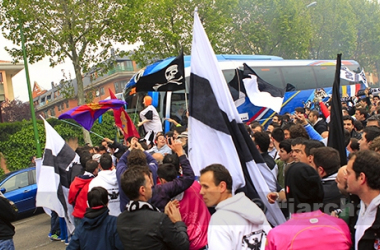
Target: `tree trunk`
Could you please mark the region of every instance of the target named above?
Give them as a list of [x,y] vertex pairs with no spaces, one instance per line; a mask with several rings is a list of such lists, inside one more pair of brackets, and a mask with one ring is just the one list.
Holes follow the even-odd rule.
[[[75,71],[75,74],[77,82],[77,90],[78,106],[85,104],[84,92],[83,81],[81,71],[79,64],[80,63],[75,63],[76,59],[77,59],[76,56],[77,55],[73,56],[73,63]],[[92,143],[89,131],[82,127],[84,142],[89,145],[92,146]]]

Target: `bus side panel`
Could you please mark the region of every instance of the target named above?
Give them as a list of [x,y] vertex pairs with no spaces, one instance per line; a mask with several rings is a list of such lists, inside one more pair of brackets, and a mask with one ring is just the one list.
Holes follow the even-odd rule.
[[[237,107],[238,111],[242,118],[244,122],[251,122],[255,120],[260,122],[264,126],[269,124],[275,112],[269,108],[254,106],[249,100],[246,96],[245,102]],[[304,107],[305,103],[311,102],[311,109],[315,108],[313,104],[314,103],[315,95],[316,90],[312,89],[307,90],[286,92],[284,98],[282,108],[280,114],[282,115],[286,113],[294,113],[295,108],[300,107]],[[326,94],[330,95],[332,91],[331,87],[327,88],[323,88]],[[321,98],[325,101],[329,98],[328,97]]]

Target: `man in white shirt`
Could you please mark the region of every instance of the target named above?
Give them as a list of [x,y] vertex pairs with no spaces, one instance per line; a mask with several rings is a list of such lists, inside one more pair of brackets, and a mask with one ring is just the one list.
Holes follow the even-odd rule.
[[356,224],[355,241],[355,250],[377,249],[380,245],[380,207],[379,209],[380,201],[380,154],[373,151],[364,150],[355,153],[351,155],[346,168],[347,174],[346,176],[347,180],[347,192],[358,195],[361,200],[360,205],[360,209],[358,219]]
[[100,170],[97,176],[90,182],[88,191],[91,191],[92,188],[99,186],[104,188],[107,190],[109,199],[108,208],[110,210],[109,214],[113,216],[117,216],[121,213],[120,208],[120,203],[119,188],[116,175],[116,170],[113,165],[111,156],[105,152],[100,158]]
[[200,192],[207,207],[211,207],[215,206],[216,211],[211,217],[208,229],[208,245],[210,250],[228,249],[230,250],[253,249],[264,249],[266,241],[266,236],[271,228],[262,210],[243,193],[239,193],[235,195],[232,194],[232,177],[226,168],[220,164],[212,164],[201,170],[200,180],[201,188]]
[[148,96],[145,96],[143,102],[143,103],[146,108],[140,112],[140,116],[141,122],[138,123],[138,127],[142,126],[143,124],[146,134],[145,138],[147,142],[147,145],[151,144],[153,140],[158,132],[162,132],[162,123],[159,115],[157,111],[153,105],[152,104],[152,97]]

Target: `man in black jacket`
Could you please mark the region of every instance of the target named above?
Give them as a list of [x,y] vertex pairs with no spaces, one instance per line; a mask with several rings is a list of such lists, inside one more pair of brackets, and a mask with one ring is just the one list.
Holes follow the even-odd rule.
[[350,137],[353,138],[355,138],[359,140],[361,139],[361,134],[357,132],[354,128],[355,128],[354,124],[354,120],[351,116],[347,115],[346,115],[344,116],[343,117],[343,121],[344,129],[345,129],[350,133]]
[[157,208],[147,202],[152,198],[152,190],[153,182],[150,171],[147,166],[135,166],[127,169],[122,175],[121,180],[121,187],[130,200],[125,211],[118,216],[117,223],[117,230],[125,249],[189,249],[189,239],[187,233],[187,228],[181,217],[180,213],[175,201],[169,202],[165,208],[165,213],[161,213]]
[[322,211],[329,214],[334,210],[340,207],[341,203],[341,199],[344,199],[344,197],[339,190],[337,186],[336,179],[338,170],[340,167],[340,160],[339,153],[336,149],[329,147],[322,147],[318,148],[311,149],[311,155],[313,156],[314,166],[313,166],[317,171],[320,177],[321,177],[324,194],[323,204],[324,204]]
[[14,226],[10,223],[16,219],[18,210],[17,209],[17,208],[13,202],[5,198],[1,192],[0,193],[0,245],[0,249],[14,250],[15,249],[13,241],[13,237],[15,233]]
[[316,131],[320,134],[324,133],[323,132],[328,130],[327,128],[327,124],[320,116],[319,118],[319,113],[317,110],[313,110],[309,113],[308,118],[310,123]]
[[277,172],[277,167],[274,159],[269,155],[268,150],[270,142],[270,138],[267,132],[257,132],[253,135],[253,139],[255,143],[257,148],[262,156],[269,169],[275,172]]

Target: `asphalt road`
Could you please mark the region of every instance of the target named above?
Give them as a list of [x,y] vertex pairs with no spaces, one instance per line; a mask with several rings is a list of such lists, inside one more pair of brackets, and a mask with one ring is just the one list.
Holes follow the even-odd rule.
[[16,250],[27,250],[31,249],[52,250],[63,250],[67,248],[63,242],[54,241],[54,242],[49,239],[48,236],[50,229],[50,218],[47,214],[44,213],[36,215],[16,221],[12,223],[15,227],[16,232],[14,238],[13,238]]

